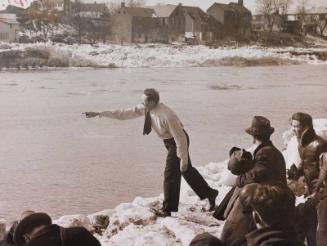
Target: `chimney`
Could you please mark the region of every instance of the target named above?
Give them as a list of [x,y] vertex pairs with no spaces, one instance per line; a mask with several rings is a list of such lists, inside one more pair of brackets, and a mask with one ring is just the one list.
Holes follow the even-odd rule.
[[125,2],[121,2],[121,8],[124,8],[125,6]]
[[238,0],[238,5],[243,6],[243,0]]
[[178,6],[182,6],[182,3],[178,3]]

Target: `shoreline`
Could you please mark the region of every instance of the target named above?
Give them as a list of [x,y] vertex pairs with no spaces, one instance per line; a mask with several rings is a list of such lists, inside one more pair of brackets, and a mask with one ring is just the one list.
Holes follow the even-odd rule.
[[[177,245],[188,245],[195,235],[205,232],[209,232],[219,238],[224,222],[219,221],[212,217],[212,212],[203,212],[208,203],[206,200],[201,201],[190,188],[182,178],[179,212],[172,213],[172,217],[158,218],[149,210],[151,208],[160,206],[163,198],[162,193],[158,196],[149,198],[137,197],[131,202],[127,203],[122,203],[112,209],[108,209],[88,215],[76,214],[78,215],[66,215],[54,220],[54,223],[65,227],[78,226],[83,226],[95,234],[103,246],[134,245]],[[197,167],[210,186],[219,190],[219,194],[216,200],[216,204],[219,204],[229,189],[235,177],[227,170],[226,166],[227,160],[218,163],[212,162],[204,166]],[[298,145],[293,141],[295,137],[287,130],[283,135],[283,139],[287,147],[283,152],[288,167],[292,164],[297,157],[295,151]],[[314,126],[317,133],[327,139],[327,119],[314,119]],[[298,202],[303,201],[303,197],[299,197]]]
[[0,71],[38,70],[63,69],[67,68],[74,69],[78,68],[95,69],[107,68],[111,69],[120,68],[161,68],[178,67],[182,68],[189,67],[210,67],[231,66],[242,67],[265,66],[295,65],[300,64],[327,64],[327,47],[296,48],[294,47],[262,47],[257,45],[236,47],[224,47],[212,48],[205,46],[167,45],[154,44],[121,46],[108,44],[88,45],[66,45],[49,43],[23,44],[0,44]]

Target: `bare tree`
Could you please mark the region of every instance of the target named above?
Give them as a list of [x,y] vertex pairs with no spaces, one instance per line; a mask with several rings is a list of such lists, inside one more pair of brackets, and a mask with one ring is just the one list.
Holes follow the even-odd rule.
[[113,14],[117,13],[121,6],[121,4],[117,2],[110,2],[106,4],[109,10],[109,13],[112,14]]
[[276,6],[275,1],[277,0],[257,0],[256,3],[257,12],[260,14],[262,14],[267,22],[269,30],[270,31],[272,31],[275,23]]
[[296,14],[297,12],[298,19],[301,25],[302,32],[305,36],[306,34],[305,26],[306,20],[306,15],[308,12],[308,0],[298,0],[298,4],[297,10]]
[[39,31],[42,33],[44,41],[45,40],[47,40],[50,31],[53,35],[53,30],[56,25],[58,25],[59,21],[62,16],[62,13],[61,13],[55,9],[49,9],[43,6],[38,4],[33,4],[35,5],[32,5],[29,11],[29,17],[31,21],[31,28],[36,30],[34,31]]
[[326,30],[327,26],[327,18],[326,14],[320,13],[319,14],[319,9],[316,9],[317,14],[313,16],[313,21],[316,23],[317,27],[318,30],[320,35],[323,36],[324,36],[324,31]]
[[280,0],[276,1],[277,3],[276,9],[277,8],[279,9],[279,13],[284,16],[287,14],[288,14],[288,9],[289,11],[290,5],[294,2],[291,0]]
[[128,0],[127,2],[127,6],[132,7],[144,7],[146,3],[146,1],[144,0]]
[[286,19],[286,15],[292,2],[292,0],[256,0],[256,5],[257,11],[258,13],[263,15],[267,23],[270,32],[271,31],[272,31],[275,24],[277,20],[280,16],[284,16]]
[[327,26],[327,19],[326,15],[322,14],[320,14],[319,17],[318,22],[318,26],[320,33],[321,36],[324,36],[324,32]]

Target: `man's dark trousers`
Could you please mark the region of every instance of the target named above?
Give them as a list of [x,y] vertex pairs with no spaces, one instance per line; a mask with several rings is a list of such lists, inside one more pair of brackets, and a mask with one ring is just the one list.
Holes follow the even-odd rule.
[[[166,160],[166,165],[164,175],[164,195],[163,210],[169,212],[177,212],[178,210],[179,198],[180,194],[181,176],[182,175],[186,181],[194,191],[198,195],[201,200],[209,197],[213,190],[213,189],[209,187],[207,183],[198,171],[192,166],[190,158],[188,158],[188,167],[187,171],[181,174],[180,169],[180,160],[177,156],[177,149],[176,144],[173,138],[164,140],[165,147],[167,148],[168,152]],[[187,140],[189,146],[189,138],[186,132]]]

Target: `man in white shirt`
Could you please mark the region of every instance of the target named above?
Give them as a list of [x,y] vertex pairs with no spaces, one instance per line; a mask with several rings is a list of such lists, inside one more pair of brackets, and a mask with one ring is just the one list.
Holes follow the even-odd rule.
[[153,129],[163,141],[168,152],[166,161],[166,165],[164,175],[164,197],[163,206],[156,214],[163,217],[170,216],[172,212],[177,212],[178,208],[180,192],[181,176],[182,175],[201,200],[208,198],[210,205],[209,211],[215,210],[215,200],[218,194],[217,190],[211,188],[196,169],[192,166],[188,150],[189,142],[189,138],[181,122],[175,112],[159,101],[160,99],[159,94],[156,90],[152,89],[145,89],[143,97],[143,103],[131,108],[98,112],[85,112],[86,118],[99,117],[106,117],[121,120],[125,120],[145,116],[145,121],[143,135],[148,135]]

